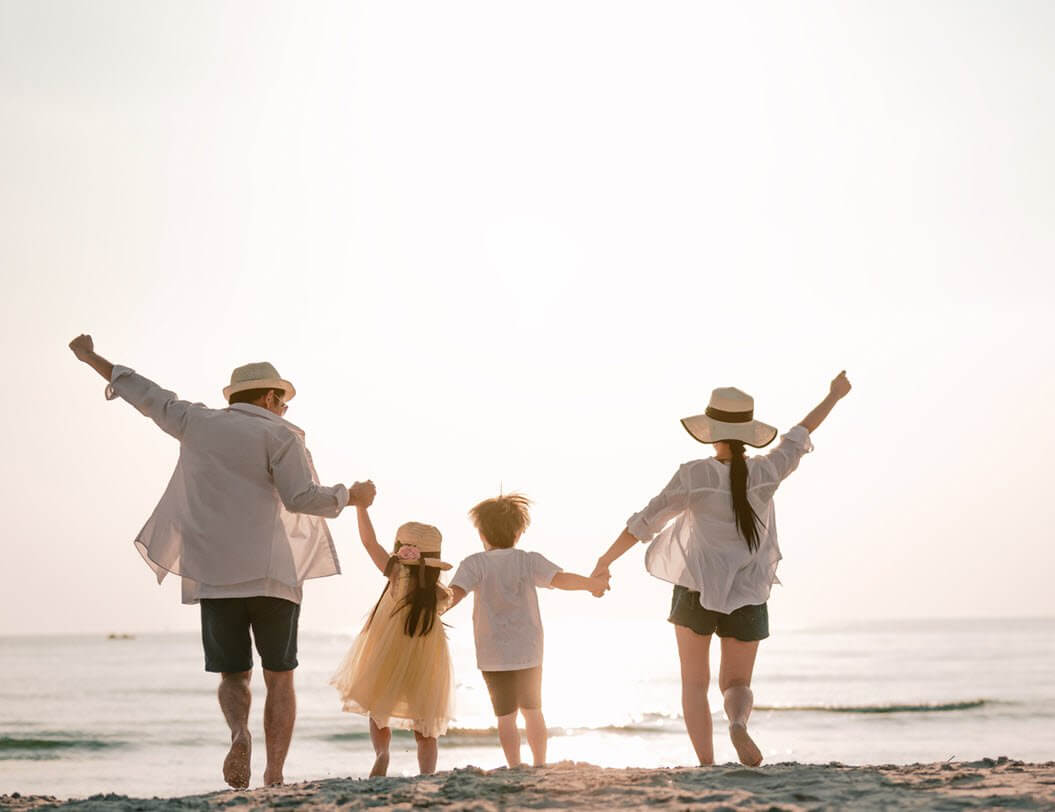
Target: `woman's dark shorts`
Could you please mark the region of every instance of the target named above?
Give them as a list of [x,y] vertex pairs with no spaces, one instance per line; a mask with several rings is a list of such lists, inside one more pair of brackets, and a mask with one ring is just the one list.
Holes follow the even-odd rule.
[[538,666],[533,668],[507,671],[481,671],[488,688],[495,716],[504,716],[515,712],[519,709],[530,710],[541,708],[541,687],[542,667]]
[[763,640],[769,636],[768,611],[766,604],[745,606],[726,614],[703,608],[699,602],[699,592],[690,590],[677,584],[673,591],[671,610],[668,620],[676,625],[687,627],[697,634],[708,635],[717,632],[718,636],[723,638],[730,637],[746,642]]
[[297,667],[297,637],[300,605],[280,598],[258,596],[243,598],[204,599],[200,600],[202,636],[205,657],[205,670],[209,672],[234,673],[250,671],[253,667],[250,629],[264,669],[272,671],[290,671]]

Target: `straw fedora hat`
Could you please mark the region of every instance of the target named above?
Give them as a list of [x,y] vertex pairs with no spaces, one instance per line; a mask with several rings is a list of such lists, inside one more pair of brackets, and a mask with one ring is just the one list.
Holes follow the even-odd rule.
[[713,389],[710,402],[704,414],[681,419],[683,426],[695,439],[702,443],[736,440],[760,449],[772,442],[778,429],[754,419],[754,402],[752,397],[738,389],[730,387]]
[[258,362],[244,365],[235,369],[231,374],[230,385],[223,389],[224,398],[229,400],[231,395],[240,392],[255,389],[281,389],[285,394],[284,400],[288,402],[295,396],[296,391],[292,383],[282,378],[274,366],[267,362]]
[[[439,530],[434,526],[417,522],[408,522],[399,527],[396,534],[396,556],[405,564],[412,565],[420,561],[424,566],[447,570],[451,569],[452,565],[440,559],[442,536]],[[414,547],[420,554],[419,558],[403,558],[400,554],[400,550],[405,547]]]

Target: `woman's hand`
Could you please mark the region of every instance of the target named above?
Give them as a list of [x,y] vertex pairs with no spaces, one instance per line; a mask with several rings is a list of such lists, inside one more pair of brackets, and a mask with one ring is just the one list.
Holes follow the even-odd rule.
[[610,589],[610,575],[597,576],[593,574],[590,578],[591,585],[589,591],[595,597],[599,598],[604,596],[605,592]]
[[842,370],[832,381],[830,387],[830,394],[837,399],[843,398],[851,391],[852,387],[846,376],[846,371]]

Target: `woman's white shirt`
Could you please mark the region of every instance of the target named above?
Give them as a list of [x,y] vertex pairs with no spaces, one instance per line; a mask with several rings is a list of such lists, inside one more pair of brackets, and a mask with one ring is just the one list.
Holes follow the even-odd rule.
[[787,432],[770,452],[748,458],[748,499],[760,520],[758,548],[752,552],[736,528],[731,496],[729,466],[712,457],[683,464],[669,483],[644,509],[630,517],[626,525],[630,533],[642,542],[653,540],[646,553],[646,569],[655,577],[699,592],[702,607],[727,614],[742,606],[763,604],[768,599],[781,555],[778,543],[773,497],[781,482],[797,467],[803,455],[813,449],[808,430],[799,424]]

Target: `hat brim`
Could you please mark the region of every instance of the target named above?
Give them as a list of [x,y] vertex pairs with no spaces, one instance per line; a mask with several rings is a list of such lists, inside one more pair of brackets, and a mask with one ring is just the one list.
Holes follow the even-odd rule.
[[761,448],[770,444],[778,434],[776,428],[756,420],[743,423],[729,423],[716,420],[704,414],[681,419],[681,423],[691,436],[699,442],[708,444],[722,441],[735,440],[756,448]]
[[396,559],[406,566],[417,566],[419,562],[425,566],[446,571],[452,569],[452,565],[439,559],[424,557],[420,559],[410,560],[406,560]]
[[282,390],[285,394],[284,400],[287,402],[295,397],[296,391],[293,385],[289,381],[278,378],[245,381],[229,385],[223,389],[223,395],[226,400],[229,400],[231,395],[241,392],[256,389],[277,389]]

